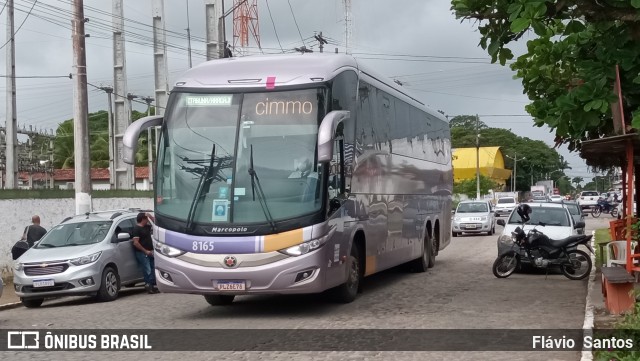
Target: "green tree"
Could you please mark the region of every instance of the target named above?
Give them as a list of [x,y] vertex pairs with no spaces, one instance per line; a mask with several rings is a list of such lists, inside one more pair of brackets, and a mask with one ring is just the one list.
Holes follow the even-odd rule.
[[577,177],[572,178],[571,182],[575,184],[577,189],[584,180],[584,178],[579,176]]
[[[470,199],[475,199],[477,195],[477,181],[475,178],[461,181],[454,184],[453,190],[455,194],[462,194],[467,195]],[[498,188],[498,184],[489,178],[483,175],[480,175],[480,191],[481,195],[489,194],[489,190],[494,190]]]
[[[96,168],[107,168],[109,164],[108,113],[105,111],[99,111],[94,113],[89,113],[88,120],[91,167]],[[55,168],[74,168],[74,142],[73,119],[68,119],[60,124],[56,132],[56,137],[54,143],[54,164]],[[147,133],[143,132],[138,142],[138,147],[136,155],[136,165],[141,166],[147,165],[148,154],[147,143]],[[133,110],[132,117],[134,121],[147,115],[143,113]]]
[[[513,156],[518,158],[516,190],[528,190],[531,183],[532,177],[534,182],[543,179],[542,175],[558,170],[570,169],[569,165],[559,153],[542,142],[519,136],[507,129],[499,128],[490,128],[485,125],[480,131],[480,147],[486,147],[499,146],[504,156],[505,168],[510,169],[514,168]],[[452,120],[453,126],[451,127],[452,147],[457,148],[476,147],[476,141],[475,116],[462,116],[463,121],[454,121],[457,117]],[[552,179],[557,180],[563,173],[553,175]],[[473,122],[464,120],[469,120],[473,117]],[[523,157],[526,161],[520,161]]]
[[527,42],[527,51],[509,65],[522,81],[524,92],[532,102],[524,108],[534,117],[534,125],[541,127],[546,125],[555,131],[557,145],[565,142],[570,150],[578,149],[581,140],[592,139],[613,133],[610,104],[616,100],[613,90],[615,75],[615,66],[619,64],[626,124],[640,129],[640,64],[637,60],[640,56],[640,0],[528,0],[452,0],[452,8],[457,18],[475,20],[481,36],[479,45],[489,53],[493,61],[504,65],[515,56],[507,46],[532,31],[537,36]]

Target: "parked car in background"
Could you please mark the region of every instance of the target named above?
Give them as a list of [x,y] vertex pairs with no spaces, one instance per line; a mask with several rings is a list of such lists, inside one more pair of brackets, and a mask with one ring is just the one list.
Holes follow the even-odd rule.
[[577,200],[578,203],[582,209],[589,208],[590,208],[596,205],[599,198],[600,198],[600,194],[598,192],[594,191],[582,191],[578,197]]
[[[580,223],[580,222],[584,223],[585,221],[585,216],[587,216],[583,212],[580,206],[574,201],[564,201],[560,202],[562,204],[568,209],[576,224]],[[577,229],[577,233],[580,234],[584,234],[585,230],[584,227]]]
[[[498,255],[511,250],[513,241],[511,233],[518,227],[522,228],[526,232],[535,227],[553,240],[561,240],[573,235],[577,235],[579,229],[584,229],[585,225],[585,221],[577,222],[571,214],[567,206],[561,203],[549,203],[528,203],[532,209],[529,222],[523,226],[521,218],[516,212],[513,212],[507,221],[501,219],[497,220],[498,224],[504,226],[503,230],[497,242]],[[522,257],[521,262],[528,262],[528,257]],[[539,225],[542,222],[544,226]]]
[[483,200],[479,200],[477,201],[463,201],[458,204],[454,216],[452,230],[452,235],[455,237],[463,233],[486,233],[489,235],[495,234],[495,219],[494,210],[491,202]]
[[514,197],[502,197],[497,200],[494,210],[496,218],[502,215],[510,215],[513,210],[518,204]]
[[14,282],[16,294],[20,297],[24,306],[31,308],[40,306],[45,298],[76,295],[90,295],[101,301],[111,301],[117,298],[122,285],[131,286],[143,281],[142,274],[135,257],[130,234],[134,227],[139,209],[98,212],[70,217],[51,229],[40,241],[18,258],[14,267]]
[[533,197],[530,201],[530,202],[537,203],[544,203],[549,202],[549,198],[545,195],[535,195],[537,196],[533,196]]
[[551,202],[559,202],[565,199],[564,198],[564,197],[560,195],[552,195],[548,197]]

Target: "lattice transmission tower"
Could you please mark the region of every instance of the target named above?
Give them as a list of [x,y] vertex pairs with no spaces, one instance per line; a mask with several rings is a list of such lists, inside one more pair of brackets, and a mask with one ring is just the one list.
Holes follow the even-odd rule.
[[261,49],[259,28],[258,13],[257,0],[234,0],[233,23],[233,45],[234,55],[247,55],[248,51],[250,33],[253,38],[258,48]]
[[351,54],[352,49],[353,37],[352,25],[353,20],[352,13],[352,0],[343,0],[343,3],[345,11],[345,46],[347,54]]

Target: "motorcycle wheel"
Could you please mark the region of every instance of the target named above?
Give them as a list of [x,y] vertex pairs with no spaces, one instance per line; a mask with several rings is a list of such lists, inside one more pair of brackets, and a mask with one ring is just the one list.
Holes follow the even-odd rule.
[[514,273],[519,263],[519,261],[514,252],[510,252],[499,256],[494,262],[492,268],[494,276],[498,278],[506,278]]
[[613,218],[617,218],[618,216],[618,212],[617,207],[614,207],[611,211],[611,215]]
[[592,208],[592,213],[591,213],[594,218],[595,218],[599,217],[602,211],[601,207],[597,206],[596,206]]
[[590,256],[585,252],[581,250],[573,250],[568,252],[568,255],[570,263],[566,263],[561,265],[561,269],[563,274],[568,278],[572,280],[580,280],[585,278],[591,273],[592,264]]

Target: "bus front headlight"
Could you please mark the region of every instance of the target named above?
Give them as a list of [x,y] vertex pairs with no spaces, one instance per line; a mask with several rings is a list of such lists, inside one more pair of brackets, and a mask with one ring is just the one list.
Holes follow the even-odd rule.
[[282,253],[292,256],[299,256],[310,252],[317,249],[321,246],[320,240],[314,240],[307,242],[294,246],[288,248],[280,251]]
[[163,255],[169,257],[177,257],[185,253],[187,253],[186,252],[168,245],[164,243],[158,241],[154,241],[154,248],[156,252],[158,252]]

